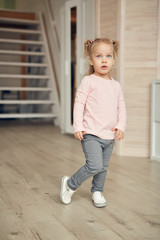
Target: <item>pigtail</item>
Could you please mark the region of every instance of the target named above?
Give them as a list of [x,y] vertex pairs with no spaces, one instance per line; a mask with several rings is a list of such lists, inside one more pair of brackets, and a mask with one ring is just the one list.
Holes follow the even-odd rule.
[[111,41],[113,45],[114,51],[116,54],[117,56],[118,54],[119,46],[119,42],[116,40],[111,40]]
[[93,42],[93,40],[86,40],[84,43],[84,58],[87,58],[85,57],[90,56],[91,48],[91,46]]
[[[84,58],[91,57],[91,47],[94,41],[92,40],[86,40],[84,43]],[[89,65],[89,69],[87,74],[86,72],[86,75],[90,75],[94,73],[94,67],[91,65]]]

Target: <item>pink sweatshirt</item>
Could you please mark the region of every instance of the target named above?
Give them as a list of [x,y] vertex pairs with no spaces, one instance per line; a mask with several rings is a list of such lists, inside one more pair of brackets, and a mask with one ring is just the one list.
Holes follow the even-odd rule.
[[74,129],[74,133],[80,131],[85,131],[86,133],[95,135],[103,139],[114,139],[115,132],[112,132],[111,128],[117,128],[124,132],[126,125],[126,109],[124,100],[120,84],[112,78],[111,80],[106,80],[93,74],[83,78],[77,92],[74,107],[74,123],[73,125]]

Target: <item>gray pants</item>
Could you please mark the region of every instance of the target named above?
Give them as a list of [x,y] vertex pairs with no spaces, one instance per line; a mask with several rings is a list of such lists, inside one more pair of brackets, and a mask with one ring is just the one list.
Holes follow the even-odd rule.
[[82,141],[81,142],[83,151],[85,155],[86,159],[86,164],[79,169],[74,175],[72,175],[68,181],[68,185],[72,190],[76,190],[83,182],[92,176],[93,176],[92,186],[91,191],[92,192],[98,191],[103,192],[106,176],[108,166],[110,157],[113,149],[114,141],[115,140],[105,140],[93,135],[89,134],[85,134]]

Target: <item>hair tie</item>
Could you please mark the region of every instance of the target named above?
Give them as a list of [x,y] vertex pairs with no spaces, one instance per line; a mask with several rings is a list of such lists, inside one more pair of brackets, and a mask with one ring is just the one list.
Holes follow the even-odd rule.
[[95,41],[93,40],[88,41],[91,43]]
[[115,40],[111,40],[111,41],[113,44],[114,45],[115,44]]

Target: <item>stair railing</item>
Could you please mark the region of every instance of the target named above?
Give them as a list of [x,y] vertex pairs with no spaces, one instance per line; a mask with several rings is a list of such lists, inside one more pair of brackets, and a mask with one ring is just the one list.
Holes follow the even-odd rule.
[[[58,35],[56,26],[56,22],[54,18],[53,12],[52,5],[50,0],[45,0],[45,4],[47,12],[44,14],[44,18],[43,18],[47,36],[48,40],[48,45],[51,55],[52,66],[54,71],[56,84],[58,93],[59,100],[60,98],[59,84],[60,82],[60,43]],[[47,27],[48,26],[50,27]]]
[[56,125],[59,124],[59,116],[60,112],[59,107],[59,101],[58,90],[56,80],[56,75],[55,75],[53,63],[51,57],[50,50],[50,46],[48,41],[47,40],[46,30],[42,15],[43,14],[39,13],[40,26],[41,26],[42,33],[45,49],[47,59],[49,75],[50,77],[49,82],[49,87],[53,87],[53,92],[54,90],[53,96],[51,96],[52,99],[56,101],[56,107],[55,112],[56,112],[58,116],[56,121],[55,123]]

